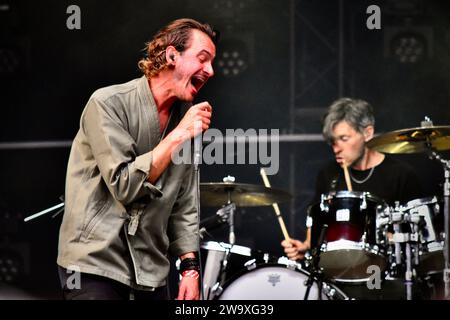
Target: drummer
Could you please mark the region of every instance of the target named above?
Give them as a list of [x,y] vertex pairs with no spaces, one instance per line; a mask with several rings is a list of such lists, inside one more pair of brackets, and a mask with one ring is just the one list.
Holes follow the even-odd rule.
[[[382,153],[369,149],[366,144],[374,136],[375,122],[372,105],[363,100],[347,98],[341,98],[332,103],[324,117],[323,124],[323,136],[330,145],[336,158],[321,169],[317,177],[314,196],[312,204],[318,203],[322,195],[333,191],[348,190],[342,165],[348,166],[348,172],[351,180],[351,184],[354,191],[368,192],[384,201],[389,205],[393,206],[397,200],[401,204],[423,196],[419,180],[412,168],[407,164]],[[310,249],[311,235],[311,217],[307,218],[307,234],[304,242],[295,239],[285,240],[281,243],[288,258],[292,260],[303,260],[306,251]]]

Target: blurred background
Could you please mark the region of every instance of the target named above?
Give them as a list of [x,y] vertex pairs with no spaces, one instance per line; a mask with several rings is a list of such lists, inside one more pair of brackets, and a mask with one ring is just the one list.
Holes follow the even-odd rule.
[[[92,92],[101,87],[124,82],[140,76],[136,62],[142,57],[144,44],[160,27],[177,18],[189,17],[208,22],[220,31],[221,37],[214,66],[216,74],[203,89],[197,101],[208,100],[214,107],[213,127],[225,132],[225,129],[279,129],[284,138],[280,143],[279,172],[269,178],[273,187],[292,193],[292,202],[279,204],[290,235],[304,239],[306,208],[313,194],[315,178],[320,167],[332,158],[331,150],[321,137],[321,118],[326,108],[337,98],[347,96],[365,99],[375,107],[377,133],[419,126],[426,115],[437,125],[450,125],[450,2],[434,0],[336,1],[320,0],[259,0],[115,1],[56,1],[0,0],[0,103],[1,107],[0,152],[0,298],[60,299],[56,265],[57,240],[62,214],[53,217],[53,212],[24,224],[24,217],[59,204],[64,193],[65,173],[71,142],[78,129],[81,112]],[[239,208],[236,215],[236,243],[282,257],[280,243],[283,235],[271,207]],[[258,165],[220,165],[201,166],[201,182],[221,182],[226,175],[235,176],[236,182],[263,185]],[[443,171],[440,165],[423,154],[397,156],[414,166],[428,196],[442,194]],[[381,8],[381,30],[369,30],[366,25],[368,6],[374,4]],[[74,4],[80,7],[81,29],[69,30],[65,24],[70,15],[65,10]],[[212,229],[207,240],[227,241],[227,228]],[[214,215],[217,209],[204,207],[201,213],[202,219]],[[448,160],[450,153],[442,152]]]

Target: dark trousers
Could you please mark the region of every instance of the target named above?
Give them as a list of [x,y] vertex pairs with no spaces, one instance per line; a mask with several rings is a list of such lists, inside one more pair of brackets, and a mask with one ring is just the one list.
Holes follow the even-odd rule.
[[79,288],[71,288],[69,277],[73,274],[67,272],[67,270],[58,266],[59,277],[61,282],[63,297],[66,300],[149,300],[167,300],[169,296],[167,286],[156,288],[152,291],[135,290],[126,285],[111,279],[105,277],[84,273],[80,273],[80,282]]

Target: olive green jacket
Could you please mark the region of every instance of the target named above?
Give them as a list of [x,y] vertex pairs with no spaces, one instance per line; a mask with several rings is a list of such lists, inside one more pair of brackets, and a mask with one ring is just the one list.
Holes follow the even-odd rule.
[[[198,251],[198,219],[196,203],[196,180],[193,165],[171,163],[154,185],[150,184],[147,179],[151,169],[152,151],[162,139],[157,109],[146,78],[142,77],[126,83],[99,89],[90,98],[81,116],[80,128],[73,142],[67,170],[65,197],[65,211],[60,231],[57,263],[64,268],[107,277],[138,289],[151,290],[155,287],[165,285],[170,266],[168,255],[179,256],[188,252]],[[165,134],[175,127],[190,105],[178,103],[173,107]]]

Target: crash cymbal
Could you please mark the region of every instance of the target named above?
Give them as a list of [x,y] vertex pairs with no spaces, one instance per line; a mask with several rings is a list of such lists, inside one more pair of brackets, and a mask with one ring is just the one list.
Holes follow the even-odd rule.
[[398,130],[379,135],[368,142],[367,146],[372,149],[385,153],[398,154],[405,154],[425,152],[431,149],[435,151],[441,151],[450,149],[450,126],[430,126],[426,127],[421,127]]
[[216,183],[213,182],[209,183],[201,183],[200,185],[201,205],[214,207],[218,206],[222,206],[228,203],[228,199],[239,207],[244,207],[267,206],[277,203],[285,202],[291,199],[291,195],[284,191],[272,188],[268,188],[264,186],[248,184],[228,182],[220,182]]

